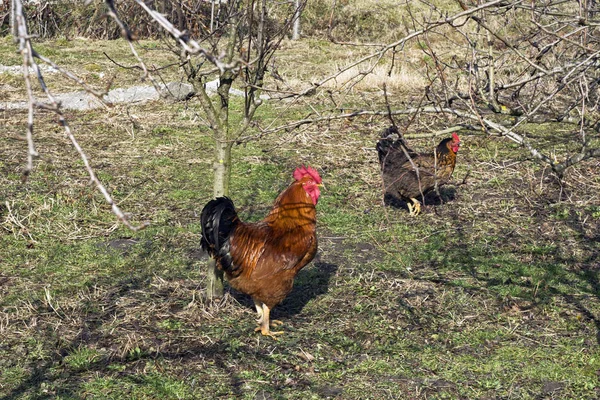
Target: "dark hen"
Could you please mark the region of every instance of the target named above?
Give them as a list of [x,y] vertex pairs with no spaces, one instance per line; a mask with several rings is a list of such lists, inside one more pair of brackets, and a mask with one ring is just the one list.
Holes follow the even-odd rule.
[[420,213],[420,203],[417,199],[423,196],[437,185],[441,186],[449,181],[455,167],[456,157],[460,144],[460,140],[457,134],[453,132],[452,137],[442,140],[433,154],[419,154],[409,148],[404,138],[399,135],[396,127],[390,127],[384,131],[376,147],[382,172],[383,181],[386,193],[399,198],[407,202],[410,214],[415,216]]

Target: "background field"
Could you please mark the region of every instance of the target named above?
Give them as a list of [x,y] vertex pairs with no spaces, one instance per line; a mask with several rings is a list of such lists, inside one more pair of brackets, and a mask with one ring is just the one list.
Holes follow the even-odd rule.
[[[453,182],[442,189],[442,199],[429,195],[423,215],[411,219],[405,209],[384,206],[375,145],[386,119],[361,117],[308,126],[283,134],[269,135],[235,148],[231,196],[245,220],[259,220],[268,212],[276,195],[290,183],[293,169],[302,163],[318,167],[326,186],[318,206],[318,257],[298,275],[293,292],[272,314],[283,321],[285,333],[277,342],[254,333],[254,310],[250,298],[230,290],[220,302],[208,304],[204,297],[206,256],[199,250],[199,212],[212,195],[212,141],[192,104],[159,101],[138,105],[120,105],[109,109],[66,113],[100,178],[133,221],[151,221],[150,227],[135,234],[118,224],[97,190],[91,186],[78,156],[51,114],[38,113],[35,137],[41,157],[27,183],[20,182],[26,161],[26,112],[1,111],[0,184],[0,399],[60,398],[167,399],[185,398],[314,399],[327,398],[356,399],[407,398],[590,399],[600,397],[600,276],[600,163],[593,159],[571,168],[561,182],[510,141],[467,130],[459,132],[462,142]],[[40,42],[38,49],[74,67],[87,81],[102,86],[115,73],[115,88],[138,84],[139,73],[120,69],[104,57],[103,50],[119,61],[131,61],[123,41],[61,40]],[[319,39],[285,42],[278,59],[280,72],[293,87],[358,55]],[[305,103],[268,102],[259,110],[258,121],[269,121],[284,110],[288,119],[300,119],[310,110]],[[549,149],[569,145],[556,140],[568,125],[529,125],[526,130]],[[391,82],[392,93],[407,98],[420,90],[420,80],[408,67]],[[0,102],[23,99],[21,77],[0,73]],[[160,42],[142,41],[141,54],[159,63],[168,58]],[[10,38],[0,39],[0,57],[7,66],[20,63]],[[375,81],[356,88],[356,97],[383,104]],[[410,140],[416,150],[432,149],[441,137]],[[59,92],[67,83],[56,76],[48,84]],[[233,118],[243,105],[233,103]]]

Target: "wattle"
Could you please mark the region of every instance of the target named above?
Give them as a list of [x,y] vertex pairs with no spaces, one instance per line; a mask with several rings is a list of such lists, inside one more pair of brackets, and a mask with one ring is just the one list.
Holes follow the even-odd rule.
[[316,206],[317,203],[320,196],[320,192],[319,188],[315,185],[316,186],[307,187],[305,186],[304,188],[307,194],[310,198],[314,205]]

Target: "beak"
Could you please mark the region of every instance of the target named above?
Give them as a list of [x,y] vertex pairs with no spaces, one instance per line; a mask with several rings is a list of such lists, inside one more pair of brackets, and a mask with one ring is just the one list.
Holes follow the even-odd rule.
[[322,183],[321,184],[317,184],[317,185],[320,189],[323,188],[321,189],[326,189],[325,185]]

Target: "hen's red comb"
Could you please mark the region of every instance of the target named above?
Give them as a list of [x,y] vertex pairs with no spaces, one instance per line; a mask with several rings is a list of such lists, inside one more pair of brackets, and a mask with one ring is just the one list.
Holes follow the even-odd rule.
[[311,167],[301,166],[296,169],[293,174],[294,179],[297,181],[301,180],[301,179],[307,175],[311,176],[314,181],[318,184],[322,184],[322,179],[318,173],[315,169]]
[[452,133],[452,137],[454,142],[460,142],[459,135],[458,137],[457,133]]

